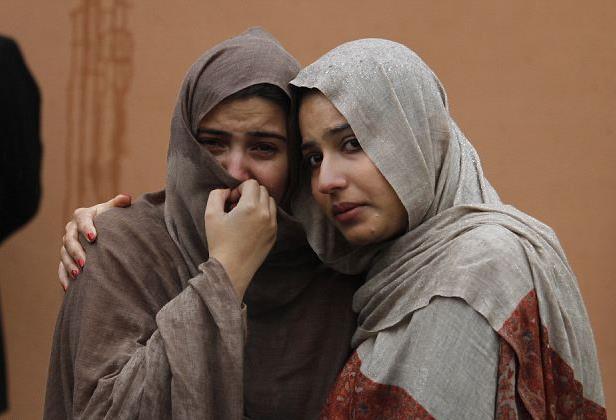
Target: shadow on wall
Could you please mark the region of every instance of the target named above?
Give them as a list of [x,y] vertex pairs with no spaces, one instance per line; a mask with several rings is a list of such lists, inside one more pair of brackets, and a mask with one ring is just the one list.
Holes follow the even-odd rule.
[[65,153],[66,181],[63,218],[69,216],[74,208],[108,200],[118,192],[121,173],[121,158],[126,143],[126,101],[133,74],[133,37],[128,26],[128,11],[130,6],[126,0],[79,0],[78,4],[71,12],[71,58],[68,83],[66,92],[67,138]]

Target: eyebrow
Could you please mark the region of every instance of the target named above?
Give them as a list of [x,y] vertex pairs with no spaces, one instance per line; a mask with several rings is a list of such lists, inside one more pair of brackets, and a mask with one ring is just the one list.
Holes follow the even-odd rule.
[[274,132],[266,131],[249,131],[251,132],[247,132],[247,134],[253,137],[270,138],[277,138],[281,140],[286,142],[287,138],[284,136],[280,134]]
[[[288,141],[286,137],[280,134],[273,132],[268,131],[264,131],[258,130],[260,131],[250,131],[245,133],[251,137],[268,138],[276,138],[281,140],[285,142]],[[199,128],[197,132],[199,134],[208,134],[218,136],[227,136],[225,137],[231,136],[231,133],[226,131],[215,129],[203,128]]]
[[207,134],[221,136],[228,136],[231,134],[230,133],[225,131],[213,129],[199,128],[198,127],[197,134]]
[[348,123],[345,123],[338,125],[331,128],[327,130],[327,135],[331,135],[336,134],[340,132],[348,129],[351,128],[349,124]]
[[313,149],[317,147],[317,143],[315,141],[311,140],[308,141],[304,142],[303,142],[300,147],[301,152],[304,152],[308,150]]
[[[332,127],[326,130],[326,136],[332,136],[339,133],[351,128],[349,123],[344,123]],[[317,143],[313,140],[309,140],[302,143],[300,149],[303,153],[306,150],[311,149],[317,147]]]

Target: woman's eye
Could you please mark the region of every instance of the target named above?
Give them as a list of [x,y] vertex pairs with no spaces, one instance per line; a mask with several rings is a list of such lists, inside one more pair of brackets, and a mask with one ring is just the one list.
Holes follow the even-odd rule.
[[279,149],[275,146],[271,144],[267,143],[260,143],[252,147],[254,151],[260,154],[271,155],[275,154],[278,150]]
[[318,153],[314,153],[312,154],[304,156],[304,160],[309,167],[314,169],[315,168],[319,166],[322,160],[322,155]]
[[198,141],[206,147],[210,153],[214,154],[221,153],[225,150],[225,145],[220,139],[208,138],[199,138]]
[[342,146],[342,150],[346,152],[352,152],[362,150],[362,148],[359,142],[356,138],[352,138],[343,142]]

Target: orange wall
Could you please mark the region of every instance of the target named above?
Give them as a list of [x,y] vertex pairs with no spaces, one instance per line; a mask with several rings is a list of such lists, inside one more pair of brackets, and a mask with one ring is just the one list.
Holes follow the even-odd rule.
[[[616,19],[616,3],[607,1],[511,2],[411,0],[368,2],[354,0],[130,1],[120,35],[115,64],[105,61],[104,50],[87,74],[73,66],[84,51],[70,43],[77,38],[71,30],[71,12],[87,0],[59,1],[3,0],[0,9],[0,32],[17,38],[43,93],[42,135],[45,151],[43,174],[44,197],[37,218],[0,247],[0,280],[9,368],[11,412],[1,418],[40,419],[52,332],[62,293],[56,278],[59,243],[67,208],[90,204],[116,190],[139,194],[163,186],[170,114],[185,70],[206,48],[255,24],[271,30],[304,65],[341,42],[362,37],[383,37],[401,41],[417,51],[437,73],[447,89],[456,120],[480,152],[489,178],[505,200],[555,227],[578,276],[593,325],[600,358],[608,406],[616,407],[616,335],[610,321],[616,295],[616,272],[612,261],[615,249],[616,163],[616,47],[613,23]],[[122,8],[119,0],[100,0],[102,7]],[[86,90],[76,87],[75,81],[89,80]],[[101,159],[89,161],[98,146]],[[109,18],[97,12],[98,22]]]

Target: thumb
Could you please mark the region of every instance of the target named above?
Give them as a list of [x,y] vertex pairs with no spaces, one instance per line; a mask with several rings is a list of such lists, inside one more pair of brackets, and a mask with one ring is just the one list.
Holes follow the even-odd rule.
[[131,205],[132,197],[127,194],[120,194],[106,202],[95,206],[95,211],[96,209],[95,215],[98,215],[107,211],[113,208],[120,207],[127,207]]
[[129,194],[120,194],[113,198],[113,199],[109,200],[109,203],[114,207],[127,207],[131,205],[132,199],[131,195]]

